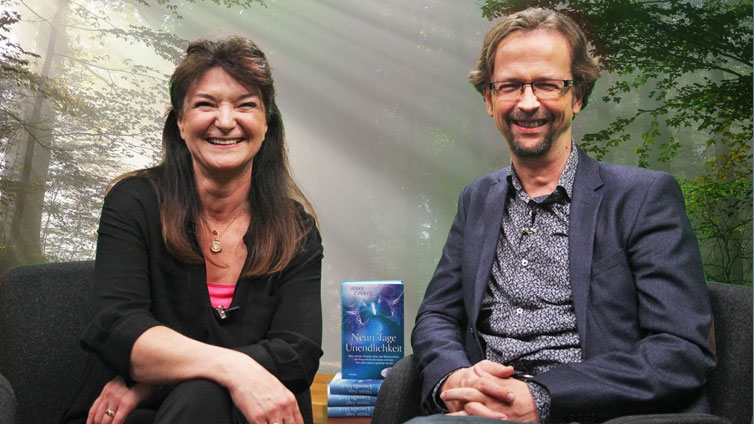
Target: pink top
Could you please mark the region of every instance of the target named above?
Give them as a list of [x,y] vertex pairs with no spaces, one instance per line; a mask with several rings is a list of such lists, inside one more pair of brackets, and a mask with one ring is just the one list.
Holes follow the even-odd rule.
[[210,300],[213,308],[220,306],[226,309],[230,307],[235,289],[235,285],[221,284],[207,282]]

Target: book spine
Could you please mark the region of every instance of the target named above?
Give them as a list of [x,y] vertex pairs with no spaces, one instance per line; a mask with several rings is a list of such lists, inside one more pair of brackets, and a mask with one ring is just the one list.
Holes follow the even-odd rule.
[[327,401],[327,406],[374,406],[376,403],[377,396],[355,395],[349,395],[329,394]]
[[372,417],[374,410],[374,406],[347,406],[329,407],[328,405],[327,412],[328,417]]
[[363,395],[376,396],[382,383],[382,381],[348,380],[344,379],[334,380],[330,383],[330,391],[332,394],[353,395]]

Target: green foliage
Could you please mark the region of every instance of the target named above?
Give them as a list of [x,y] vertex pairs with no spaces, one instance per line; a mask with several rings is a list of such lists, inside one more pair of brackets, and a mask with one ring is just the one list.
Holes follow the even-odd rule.
[[752,234],[751,230],[752,216],[752,196],[751,183],[745,179],[723,181],[704,175],[695,180],[682,180],[681,184],[690,218],[695,224],[695,231],[701,243],[712,246],[705,260],[705,272],[708,279],[752,286],[751,277],[744,271],[752,269]]
[[629,96],[639,94],[647,99],[627,116],[616,118],[601,130],[587,134],[580,140],[580,146],[600,159],[613,148],[635,141],[636,164],[641,167],[674,162],[683,146],[692,144],[696,157],[702,167],[698,178],[683,181],[686,205],[705,254],[707,278],[735,283],[751,283],[751,264],[752,148],[752,2],[707,0],[666,2],[625,0],[524,1],[519,0],[503,1],[487,0],[482,7],[484,16],[491,19],[532,6],[556,9],[580,23],[592,42],[592,53],[598,58],[602,70],[620,77],[609,86],[601,100],[607,104],[619,104]]

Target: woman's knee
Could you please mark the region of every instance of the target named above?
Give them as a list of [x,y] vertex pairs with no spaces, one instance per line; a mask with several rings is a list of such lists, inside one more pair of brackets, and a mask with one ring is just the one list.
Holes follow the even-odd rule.
[[213,400],[225,400],[230,401],[230,397],[228,392],[224,387],[213,381],[204,379],[199,379],[195,380],[190,380],[178,383],[168,396],[169,397],[175,396],[181,398],[188,398],[193,400],[191,401],[204,399]]
[[219,384],[209,380],[200,379],[186,381],[176,385],[166,397],[159,409],[156,423],[199,422],[232,422],[233,410],[233,403],[227,390]]

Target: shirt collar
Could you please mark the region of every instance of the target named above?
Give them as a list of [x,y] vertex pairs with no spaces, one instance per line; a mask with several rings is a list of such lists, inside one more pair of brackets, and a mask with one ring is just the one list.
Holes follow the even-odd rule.
[[[578,164],[578,157],[577,146],[572,140],[570,154],[563,170],[559,178],[557,186],[553,193],[560,192],[564,200],[569,202],[572,197],[572,191],[575,178],[576,169]],[[512,162],[511,163],[510,169],[511,171],[507,178],[509,183],[517,194],[522,195],[527,201],[530,197],[526,194],[518,177]]]

